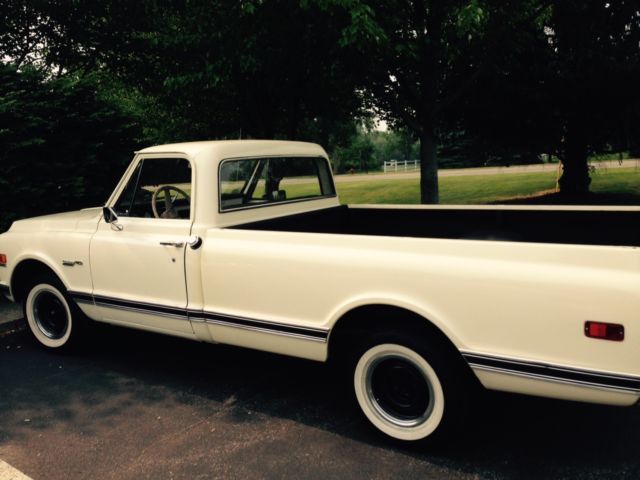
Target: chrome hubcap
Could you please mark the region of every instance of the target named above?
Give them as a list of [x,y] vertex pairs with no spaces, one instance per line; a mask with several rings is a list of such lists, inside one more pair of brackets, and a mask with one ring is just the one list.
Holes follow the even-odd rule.
[[367,371],[366,387],[372,403],[378,414],[393,424],[404,427],[411,427],[423,423],[429,416],[433,408],[433,391],[430,383],[414,363],[409,359],[402,356],[388,355],[375,360]]

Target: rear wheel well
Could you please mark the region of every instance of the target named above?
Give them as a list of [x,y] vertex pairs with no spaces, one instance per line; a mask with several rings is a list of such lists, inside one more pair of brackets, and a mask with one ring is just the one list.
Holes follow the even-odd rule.
[[43,274],[51,274],[58,278],[59,278],[55,271],[54,271],[43,262],[36,260],[25,260],[16,266],[11,279],[11,288],[12,294],[16,302],[21,303],[25,298],[32,281],[37,276]]
[[331,332],[329,346],[329,360],[336,368],[339,380],[350,390],[362,413],[377,430],[398,440],[423,444],[454,438],[453,434],[459,432],[470,409],[472,399],[479,390],[479,382],[460,352],[446,335],[430,321],[412,311],[389,305],[371,305],[354,309],[342,317]]
[[351,310],[341,317],[331,331],[329,339],[329,362],[338,362],[345,358],[367,336],[383,331],[394,331],[414,334],[432,339],[442,346],[451,357],[459,359],[468,368],[459,351],[447,336],[437,327],[427,319],[407,309],[388,305],[368,305]]

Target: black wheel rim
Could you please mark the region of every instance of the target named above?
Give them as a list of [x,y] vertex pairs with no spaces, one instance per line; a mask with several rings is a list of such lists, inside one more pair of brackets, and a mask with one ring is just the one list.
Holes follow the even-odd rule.
[[33,312],[36,324],[42,333],[47,337],[54,340],[62,338],[66,334],[69,324],[69,317],[67,309],[63,302],[52,292],[44,291],[38,294],[33,302]]
[[428,382],[418,368],[412,363],[403,358],[392,357],[383,359],[373,366],[370,379],[371,394],[380,408],[389,416],[402,422],[418,422],[427,417],[431,404],[431,390]]

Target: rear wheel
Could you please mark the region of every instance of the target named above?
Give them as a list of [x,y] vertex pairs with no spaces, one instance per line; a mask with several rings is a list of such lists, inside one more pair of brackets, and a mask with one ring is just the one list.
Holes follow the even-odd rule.
[[364,343],[355,356],[353,363],[353,385],[357,401],[366,418],[380,431],[398,440],[409,442],[430,442],[450,432],[462,417],[465,411],[464,372],[459,367],[459,359],[451,357],[450,352],[431,340],[397,333],[388,333],[374,336]]
[[24,312],[30,331],[37,342],[44,347],[60,351],[69,350],[77,346],[85,330],[86,319],[80,310],[66,294],[66,289],[59,279],[52,274],[46,274],[40,276],[32,282],[24,301]]

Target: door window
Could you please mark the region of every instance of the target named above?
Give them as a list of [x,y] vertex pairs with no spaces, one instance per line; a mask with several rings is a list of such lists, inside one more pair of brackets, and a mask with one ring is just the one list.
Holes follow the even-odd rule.
[[130,217],[173,219],[190,219],[190,200],[192,188],[192,174],[190,162],[183,158],[153,158],[151,159],[144,159],[139,162],[114,206],[117,216]]

